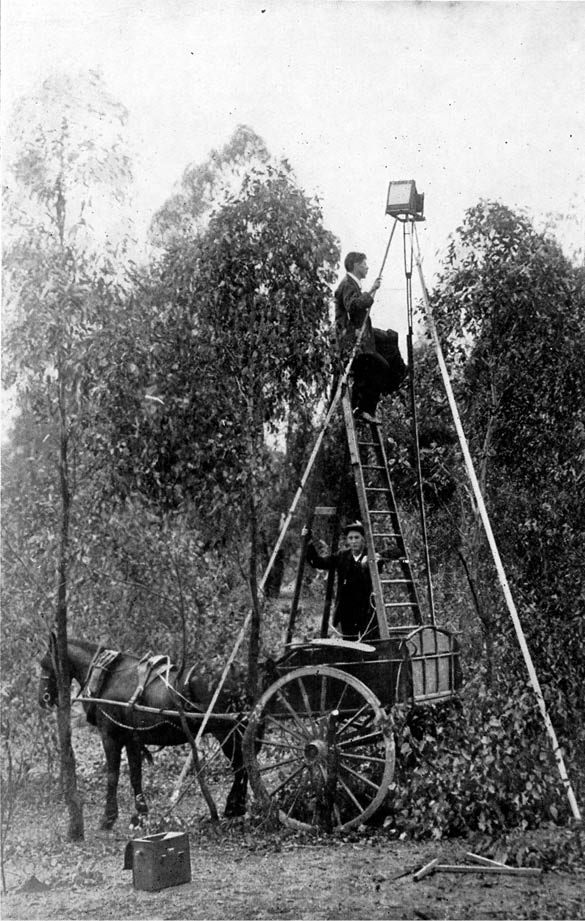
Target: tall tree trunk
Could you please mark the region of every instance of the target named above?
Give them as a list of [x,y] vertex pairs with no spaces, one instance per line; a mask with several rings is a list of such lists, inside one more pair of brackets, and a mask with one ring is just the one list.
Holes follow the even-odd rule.
[[[248,417],[248,444],[250,477],[249,482],[250,535],[249,580],[252,604],[248,656],[247,694],[255,701],[258,690],[258,665],[260,646],[261,618],[261,607],[263,600],[259,598],[257,574],[258,568],[258,515],[256,498],[258,477],[257,476],[259,455],[263,441],[263,428],[264,412],[262,387],[256,376],[256,362],[254,349],[250,357],[251,389],[247,403]],[[251,328],[258,336],[256,303],[254,293],[247,294]]]
[[260,646],[261,611],[260,601],[258,593],[257,570],[257,564],[258,528],[256,503],[253,486],[250,497],[250,542],[249,579],[252,602],[252,615],[250,625],[250,632],[248,652],[248,667],[247,690],[250,697],[255,700],[258,690],[258,666]]
[[57,716],[60,757],[61,781],[64,796],[69,812],[68,840],[82,840],[84,836],[83,806],[77,783],[75,756],[72,743],[70,682],[67,646],[67,591],[71,497],[68,458],[68,437],[64,385],[60,374],[59,379],[59,416],[60,446],[59,467],[61,502],[61,524],[58,569],[56,624],[57,646],[57,659],[58,711]]

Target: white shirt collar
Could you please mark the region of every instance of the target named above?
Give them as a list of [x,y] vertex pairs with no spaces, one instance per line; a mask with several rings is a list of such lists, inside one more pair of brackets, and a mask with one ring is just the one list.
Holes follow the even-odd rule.
[[348,271],[348,276],[354,280],[358,286],[361,291],[361,282],[353,273],[349,272]]

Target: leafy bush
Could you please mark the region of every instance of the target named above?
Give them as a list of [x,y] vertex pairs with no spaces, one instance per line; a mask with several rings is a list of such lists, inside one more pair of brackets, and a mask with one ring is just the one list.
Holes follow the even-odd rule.
[[511,828],[534,828],[546,820],[560,821],[566,818],[567,806],[547,737],[532,692],[526,689],[488,691],[483,687],[467,687],[463,703],[396,713],[397,771],[391,790],[391,813],[384,822],[392,835],[419,838],[441,838],[476,831],[490,835]]

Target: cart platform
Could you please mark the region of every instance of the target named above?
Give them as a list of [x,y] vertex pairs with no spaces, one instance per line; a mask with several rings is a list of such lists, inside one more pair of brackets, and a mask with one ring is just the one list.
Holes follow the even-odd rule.
[[353,675],[370,688],[385,708],[398,703],[421,705],[447,700],[455,696],[461,683],[461,674],[459,658],[459,644],[455,635],[448,630],[430,625],[391,627],[389,639],[365,643],[345,641],[340,639],[319,639],[308,642],[291,644],[285,653],[275,664],[279,676],[304,666],[329,665]]

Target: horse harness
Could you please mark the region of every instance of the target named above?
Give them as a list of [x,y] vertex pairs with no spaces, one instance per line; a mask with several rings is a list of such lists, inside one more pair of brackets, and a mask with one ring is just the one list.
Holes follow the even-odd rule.
[[138,662],[137,669],[137,687],[129,701],[128,706],[131,711],[137,703],[139,703],[148,685],[159,677],[168,688],[171,688],[170,679],[172,667],[169,657],[166,655],[152,655],[148,653]]
[[88,701],[86,711],[86,715],[89,722],[95,723],[96,706],[91,699],[99,696],[107,676],[113,663],[119,658],[120,653],[110,649],[106,649],[99,646],[90,664],[85,681],[80,690],[78,697]]
[[[130,714],[141,700],[147,687],[157,679],[161,680],[172,694],[180,698],[188,709],[200,709],[184,696],[192,670],[188,673],[187,678],[181,682],[181,688],[176,688],[176,667],[172,665],[168,655],[154,655],[149,652],[142,657],[136,665],[137,675],[137,686],[127,704]],[[78,695],[86,702],[86,715],[89,722],[95,723],[96,706],[95,698],[99,698],[106,679],[114,664],[122,654],[114,650],[98,647],[89,667],[86,679]],[[124,724],[117,724],[128,728]],[[107,717],[111,716],[104,712]]]

